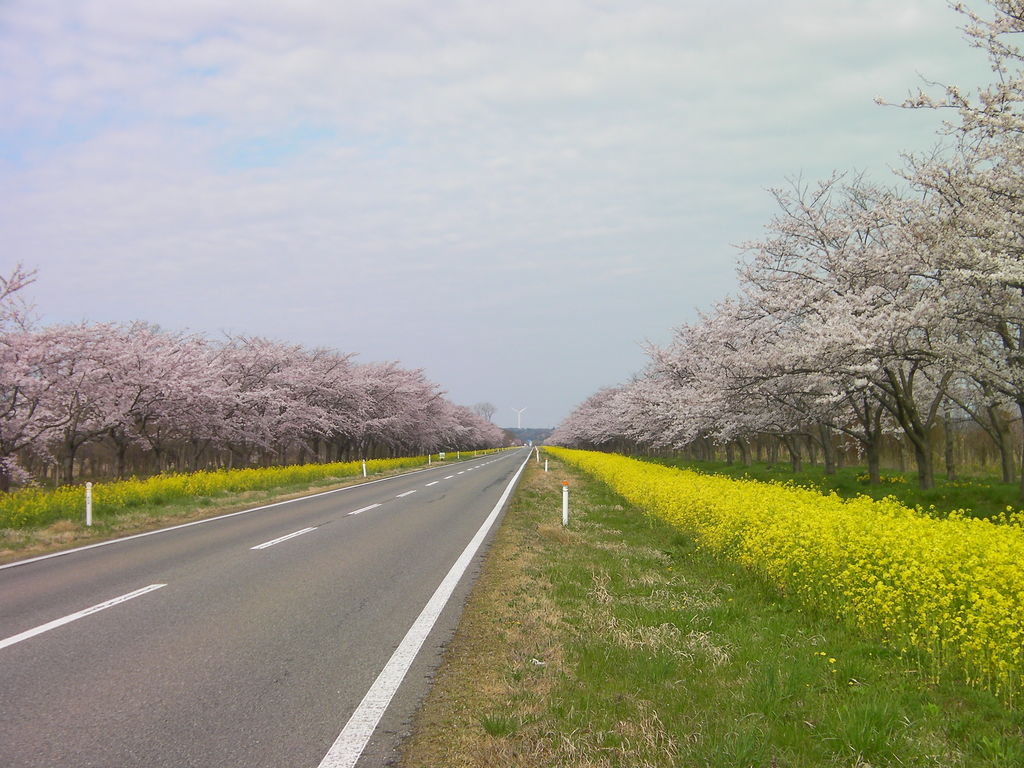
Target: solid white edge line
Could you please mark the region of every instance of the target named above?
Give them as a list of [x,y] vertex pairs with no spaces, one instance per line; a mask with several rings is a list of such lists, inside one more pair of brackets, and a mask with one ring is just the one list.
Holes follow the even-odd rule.
[[111,607],[165,586],[167,584],[153,584],[148,586],[106,601],[46,623],[0,641],[0,650],[45,632],[89,615]]
[[277,538],[252,547],[250,548],[253,550],[261,550],[303,534],[316,530],[317,526],[305,528]]
[[416,492],[416,490],[415,489],[402,493],[396,495],[395,498],[402,498],[406,496],[410,495]]
[[282,505],[364,487],[369,485],[407,477],[413,474],[441,469],[441,467],[427,467],[387,477],[368,481],[337,489],[312,494],[213,517],[114,539],[12,562],[0,566],[0,570],[11,568],[113,544],[221,520]]
[[351,768],[356,764],[379,721],[444,607],[502,509],[529,460],[529,456],[516,472],[488,516],[440,584],[362,700],[321,762],[318,768]]
[[347,516],[357,515],[363,512],[371,510],[381,506],[380,502],[371,505],[360,508],[351,512],[347,513]]

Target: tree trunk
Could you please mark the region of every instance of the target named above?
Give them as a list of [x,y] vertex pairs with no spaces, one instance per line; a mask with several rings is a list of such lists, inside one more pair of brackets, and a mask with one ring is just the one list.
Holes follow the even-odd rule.
[[800,448],[800,437],[797,435],[787,435],[780,438],[790,455],[791,471],[796,474],[802,471],[802,458]]
[[116,445],[116,456],[115,473],[117,478],[123,480],[126,475],[126,455],[128,447],[127,441],[123,443],[119,442]]
[[725,448],[726,450],[726,465],[732,465],[734,461],[734,452],[733,445],[731,442],[726,444]]
[[880,449],[877,441],[868,441],[864,443],[865,455],[868,469],[869,481],[870,485],[878,485],[881,483],[880,476]]
[[824,472],[825,475],[834,475],[836,472],[836,454],[831,427],[827,424],[823,422],[819,422],[818,427],[820,438],[820,443],[822,448]]
[[751,453],[750,448],[746,440],[741,438],[737,441],[737,445],[740,451],[742,464],[747,467],[751,466]]
[[927,443],[920,444],[913,440],[914,454],[918,475],[918,484],[920,489],[925,490],[933,489],[935,487],[934,474],[934,463],[932,455]]
[[194,472],[199,471],[202,456],[211,441],[208,439],[202,440],[194,438],[190,440],[191,449],[189,459],[190,468]]
[[946,386],[952,374],[947,372],[943,376],[937,387],[937,392],[923,414],[914,398],[914,380],[920,366],[915,362],[907,370],[885,368],[888,385],[885,389],[887,396],[881,400],[900,425],[906,439],[910,441],[917,466],[919,487],[924,490],[934,488],[934,465],[930,441],[931,437],[930,432],[935,422],[939,409],[947,400],[945,393]]
[[1012,483],[1015,479],[1015,460],[1010,429],[998,409],[992,406],[987,407],[995,445],[1000,456],[1002,483]]
[[1002,480],[1006,483],[1013,483],[1015,479],[1015,464],[1014,451],[1011,436],[1009,430],[1005,430],[1001,436],[999,446]]
[[953,425],[951,415],[947,405],[943,410],[944,451],[945,473],[947,481],[956,481],[956,472],[954,450],[954,442]]
[[[1021,467],[1019,493],[1019,501],[1024,505],[1024,449],[1021,450]],[[1018,408],[1022,417],[1022,422],[1024,422],[1024,400],[1018,401]]]
[[59,484],[64,485],[69,485],[73,483],[74,477],[74,460],[76,451],[75,447],[65,446],[64,453],[61,458],[61,472]]

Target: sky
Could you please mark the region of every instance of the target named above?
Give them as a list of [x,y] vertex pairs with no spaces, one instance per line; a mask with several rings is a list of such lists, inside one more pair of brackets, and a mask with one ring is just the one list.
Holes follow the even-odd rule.
[[985,58],[962,41],[960,17],[941,0],[527,0],[507,4],[477,0],[178,0],[168,3],[106,0],[0,0],[0,273],[19,263],[39,273],[27,292],[43,324],[145,320],[173,330],[252,335],[355,353],[361,361],[394,360],[425,371],[457,404],[494,403],[499,425],[514,425],[520,407],[523,427],[552,427],[596,389],[625,381],[645,365],[644,344],[666,344],[673,329],[734,290],[738,245],[759,237],[775,210],[768,189],[851,169],[888,184],[904,153],[926,151],[940,141],[941,113],[877,105],[875,97],[898,103],[926,80],[976,86],[990,80]]

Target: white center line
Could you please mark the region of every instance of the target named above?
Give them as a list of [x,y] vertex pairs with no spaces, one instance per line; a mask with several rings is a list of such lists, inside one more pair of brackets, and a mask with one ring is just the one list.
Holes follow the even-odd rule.
[[372,510],[382,505],[378,503],[370,505],[348,513],[347,516],[357,515],[363,512]]
[[72,614],[62,617],[0,641],[0,649],[7,647],[45,632],[89,615],[111,607],[165,586],[167,584],[153,584],[148,586],[90,607]]
[[396,495],[395,499],[396,498],[401,498],[412,494],[416,492],[416,490],[415,489]]
[[300,535],[316,530],[316,527],[308,527],[255,546],[251,547],[252,550],[261,550]]
[[432,481],[434,482],[427,483],[425,487],[429,487],[435,485],[441,481]]
[[455,476],[454,475],[450,475],[443,478],[444,480],[451,479]]
[[460,471],[455,474],[457,474],[462,475],[460,474],[464,474],[464,471]]

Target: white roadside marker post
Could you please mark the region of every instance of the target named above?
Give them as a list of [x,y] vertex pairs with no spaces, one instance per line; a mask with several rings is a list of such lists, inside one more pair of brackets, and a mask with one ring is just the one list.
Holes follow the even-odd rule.
[[569,513],[569,485],[568,481],[563,481],[562,506],[562,521],[563,527],[567,527],[569,519],[568,517]]
[[432,465],[431,464],[431,454],[428,453],[428,466]]
[[536,456],[536,460],[538,464],[540,462],[539,453],[539,447],[538,447],[536,449],[535,447]]
[[92,526],[92,482],[85,482],[85,524],[88,528]]
[[548,459],[545,459],[544,466],[544,470],[546,474],[548,471]]
[[366,461],[362,459],[362,475],[365,479],[367,476],[367,470]]

